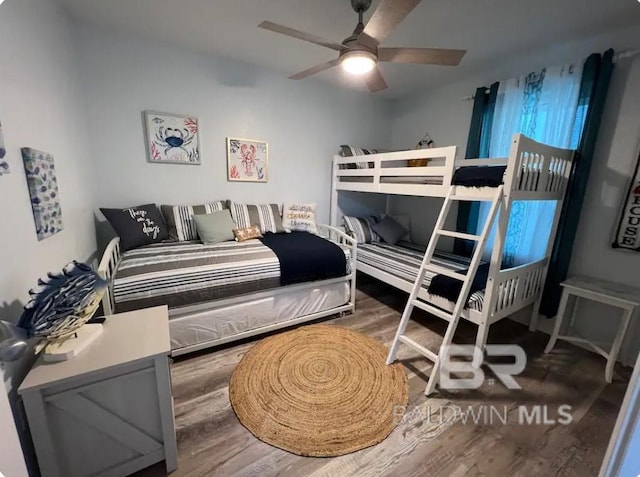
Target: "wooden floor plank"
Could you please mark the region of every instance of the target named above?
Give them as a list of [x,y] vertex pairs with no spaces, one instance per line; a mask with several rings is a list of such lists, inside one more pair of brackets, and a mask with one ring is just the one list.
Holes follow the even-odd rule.
[[[409,381],[409,404],[405,416],[387,439],[375,446],[344,456],[332,458],[313,458],[296,456],[261,442],[240,424],[228,401],[228,382],[234,368],[259,338],[176,359],[172,367],[179,459],[176,476],[352,476],[492,476],[507,475],[511,477],[597,475],[625,390],[630,370],[617,367],[618,377],[610,386],[604,382],[604,362],[596,355],[566,344],[561,345],[549,356],[542,353],[547,337],[509,320],[504,320],[491,327],[489,343],[518,343],[527,351],[528,367],[517,379],[522,389],[513,391],[487,381],[479,390],[441,391],[428,398],[423,393],[433,363],[402,344],[397,359],[405,367]],[[406,299],[406,294],[366,277],[358,287],[356,314],[324,321],[362,332],[390,346]],[[549,405],[551,416],[556,416],[558,404],[571,404],[574,421],[569,425],[519,425],[518,406]],[[407,329],[407,335],[430,349],[437,350],[446,325],[443,321],[416,310]],[[504,424],[494,417],[493,422],[464,422],[456,408],[486,409],[491,405],[508,411],[508,423]],[[458,343],[474,343],[476,325],[462,321],[454,341]],[[164,474],[163,465],[157,465],[138,473],[136,477],[153,477]]]

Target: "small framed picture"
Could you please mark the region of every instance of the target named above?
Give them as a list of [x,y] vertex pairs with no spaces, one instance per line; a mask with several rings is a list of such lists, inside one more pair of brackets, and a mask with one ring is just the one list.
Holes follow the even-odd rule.
[[268,178],[268,143],[264,141],[238,138],[227,137],[227,144],[228,174],[228,181],[237,182],[267,182]]
[[0,175],[4,174],[8,174],[10,171],[9,165],[5,158],[6,154],[6,150],[5,148],[4,141],[2,133],[2,125],[0,122]]
[[156,112],[152,111],[144,111],[144,117],[148,162],[157,163],[200,165],[201,161],[198,119],[192,116]]

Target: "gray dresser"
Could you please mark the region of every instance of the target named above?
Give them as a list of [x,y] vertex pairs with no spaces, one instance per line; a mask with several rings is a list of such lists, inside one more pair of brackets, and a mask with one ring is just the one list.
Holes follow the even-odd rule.
[[108,476],[126,476],[164,459],[168,474],[177,468],[177,453],[170,371],[170,344],[167,307],[163,306],[108,316],[102,335],[84,351],[68,361],[45,364],[40,357],[19,388],[24,404],[42,477]]

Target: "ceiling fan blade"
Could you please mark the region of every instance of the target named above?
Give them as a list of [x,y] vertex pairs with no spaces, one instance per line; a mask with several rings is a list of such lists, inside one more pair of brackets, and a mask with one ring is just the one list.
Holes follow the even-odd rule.
[[305,70],[289,77],[291,79],[300,80],[323,71],[331,68],[339,64],[339,59],[335,59],[325,63],[320,64]]
[[301,31],[268,21],[264,21],[257,26],[280,34],[316,44],[325,47],[338,51],[342,51],[343,46],[339,44],[311,34],[306,33]]
[[378,54],[379,60],[385,62],[419,64],[427,64],[451,66],[457,66],[460,62],[466,53],[466,50],[446,49],[416,48],[378,48]]
[[382,0],[379,6],[370,19],[360,36],[358,41],[363,44],[372,47],[376,47],[385,40],[398,24],[402,22],[422,0]]
[[374,93],[388,88],[387,84],[383,77],[381,71],[377,65],[365,78],[366,83],[370,91]]

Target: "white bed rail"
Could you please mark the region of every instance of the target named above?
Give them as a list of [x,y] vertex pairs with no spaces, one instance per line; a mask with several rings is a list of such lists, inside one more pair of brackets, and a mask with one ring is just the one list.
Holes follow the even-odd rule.
[[[382,193],[406,195],[445,196],[451,184],[455,164],[456,146],[438,148],[392,152],[347,157],[335,156],[333,177],[335,190]],[[427,159],[427,165],[419,167],[412,167],[408,165],[408,160]]]
[[103,310],[104,315],[107,316],[112,315],[114,310],[113,287],[112,277],[116,270],[120,260],[120,238],[116,237],[111,240],[107,246],[100,261],[97,272],[99,276],[108,282],[107,292],[105,294],[102,300]]
[[496,297],[494,303],[485,305],[491,307],[489,318],[489,322],[494,322],[506,316],[535,302],[540,296],[543,290],[544,282],[544,277],[548,262],[547,258],[538,261],[499,271],[492,285],[495,288],[493,293],[486,295]]
[[357,240],[336,227],[324,224],[317,224],[318,235],[326,239],[350,248],[350,261],[349,274],[348,278],[350,279],[350,301],[354,311],[355,307],[357,264]]
[[516,134],[513,139],[510,156],[506,174],[505,183],[513,198],[517,200],[537,199],[544,200],[561,200],[564,196],[572,169],[574,150],[561,149],[537,142],[521,134]]

